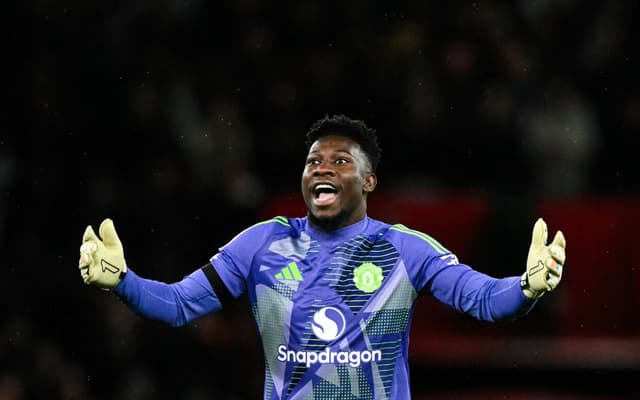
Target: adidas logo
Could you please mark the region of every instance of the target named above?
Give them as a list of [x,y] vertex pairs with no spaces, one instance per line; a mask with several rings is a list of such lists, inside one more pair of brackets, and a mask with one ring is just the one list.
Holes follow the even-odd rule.
[[303,278],[295,262],[291,262],[278,273],[274,276],[279,280],[289,280],[302,281]]

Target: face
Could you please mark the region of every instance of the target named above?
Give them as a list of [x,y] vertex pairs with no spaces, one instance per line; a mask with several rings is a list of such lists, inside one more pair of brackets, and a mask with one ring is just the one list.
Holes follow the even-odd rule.
[[302,177],[301,186],[303,197],[307,208],[309,220],[316,225],[327,230],[333,230],[350,225],[364,218],[366,211],[366,195],[373,191],[377,183],[375,174],[371,170],[367,157],[356,142],[349,138],[337,135],[328,135],[320,138],[310,147]]

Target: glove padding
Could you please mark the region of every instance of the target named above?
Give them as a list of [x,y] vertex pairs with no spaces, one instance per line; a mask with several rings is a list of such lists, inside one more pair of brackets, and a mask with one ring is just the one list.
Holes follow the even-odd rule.
[[522,275],[521,285],[524,293],[528,298],[536,299],[548,292],[554,290],[560,282],[566,257],[565,253],[566,241],[562,232],[557,231],[551,244],[547,245],[548,232],[546,222],[540,217],[534,225],[532,239],[528,254],[526,272]]
[[100,239],[95,233],[90,224],[85,230],[80,248],[80,255],[79,266],[80,272],[85,284],[91,284],[104,289],[110,289],[118,285],[127,270],[122,245],[116,231],[112,220],[108,218],[101,223],[99,229]]

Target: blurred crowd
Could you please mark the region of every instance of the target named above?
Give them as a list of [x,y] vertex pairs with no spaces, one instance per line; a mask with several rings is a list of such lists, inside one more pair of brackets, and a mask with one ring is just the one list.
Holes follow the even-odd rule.
[[244,300],[187,327],[174,330],[135,316],[112,295],[84,285],[75,266],[83,228],[110,216],[121,234],[128,263],[142,276],[173,282],[202,265],[233,235],[258,220],[265,202],[279,193],[297,193],[305,153],[304,134],[313,122],[327,114],[345,113],[378,130],[383,149],[379,191],[437,195],[482,193],[517,208],[539,198],[638,194],[640,180],[634,170],[640,120],[640,95],[637,76],[638,58],[632,27],[639,10],[635,1],[587,2],[576,1],[444,2],[295,1],[275,4],[258,0],[225,2],[163,1],[98,2],[33,0],[16,5],[8,26],[14,52],[7,60],[11,108],[0,137],[0,294],[2,301],[0,360],[0,399],[256,399],[262,391],[262,355],[248,305]]

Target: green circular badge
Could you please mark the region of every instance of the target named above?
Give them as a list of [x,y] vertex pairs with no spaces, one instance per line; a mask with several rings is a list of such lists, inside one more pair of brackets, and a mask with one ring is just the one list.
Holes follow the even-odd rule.
[[354,275],[353,280],[357,288],[363,292],[370,293],[378,289],[381,285],[384,278],[382,274],[382,269],[376,265],[370,262],[366,262],[354,269]]

